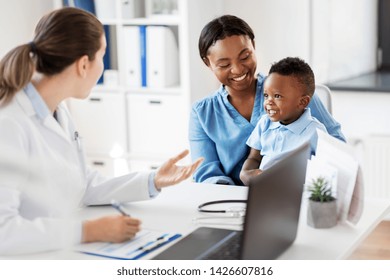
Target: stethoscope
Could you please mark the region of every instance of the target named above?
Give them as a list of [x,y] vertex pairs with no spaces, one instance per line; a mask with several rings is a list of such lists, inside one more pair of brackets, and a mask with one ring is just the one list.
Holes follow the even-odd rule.
[[[192,222],[199,223],[203,220],[217,219],[215,220],[223,219],[241,218],[245,217],[246,207],[241,206],[237,206],[229,207],[225,209],[213,209],[208,207],[212,205],[218,205],[236,203],[246,204],[248,200],[214,200],[216,201],[211,201],[200,204],[197,209],[199,213],[218,214],[229,214],[227,215],[221,215],[203,216],[194,218]],[[216,224],[224,224],[221,222],[216,222]]]

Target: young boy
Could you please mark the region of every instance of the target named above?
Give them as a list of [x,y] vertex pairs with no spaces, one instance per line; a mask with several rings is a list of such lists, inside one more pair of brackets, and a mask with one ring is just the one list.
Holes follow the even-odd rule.
[[246,143],[251,149],[249,154],[243,165],[240,175],[240,179],[247,186],[250,178],[259,174],[293,150],[305,142],[310,141],[311,149],[311,154],[315,153],[317,142],[317,137],[316,128],[326,131],[326,127],[311,115],[310,108],[307,107],[314,93],[315,87],[315,80],[313,72],[308,64],[299,58],[295,58],[287,57],[272,65],[269,74],[264,83],[264,108],[266,113],[259,121]]

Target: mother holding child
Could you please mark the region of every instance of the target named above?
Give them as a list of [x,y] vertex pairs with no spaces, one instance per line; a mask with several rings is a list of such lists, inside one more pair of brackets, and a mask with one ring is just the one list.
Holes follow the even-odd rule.
[[[255,38],[253,30],[244,20],[232,15],[224,15],[209,22],[202,30],[199,40],[199,51],[201,59],[214,74],[222,85],[212,94],[195,103],[192,109],[190,120],[189,137],[192,157],[195,159],[201,156],[205,159],[194,175],[195,182],[235,185],[245,185],[241,178],[245,178],[245,174],[240,175],[243,165],[249,154],[250,149],[246,143],[262,116],[267,114],[264,104],[266,98],[264,90],[266,78],[263,74],[256,74],[257,62],[255,51]],[[313,119],[320,128],[322,123],[329,134],[341,140],[345,141],[338,122],[333,118],[321,102],[317,95],[303,90],[301,100],[305,103],[300,103],[301,111],[307,107],[305,118]],[[291,122],[284,123],[284,119],[277,119],[281,124],[287,127]],[[304,89],[306,84],[302,82],[297,85]],[[291,139],[287,139],[283,145],[288,144]],[[314,86],[314,75],[312,75],[312,82]],[[310,135],[306,140],[311,139],[312,133]],[[272,146],[273,142],[266,144]]]

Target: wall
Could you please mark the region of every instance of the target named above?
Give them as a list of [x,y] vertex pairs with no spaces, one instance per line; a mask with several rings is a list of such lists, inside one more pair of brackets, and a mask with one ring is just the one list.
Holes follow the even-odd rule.
[[36,24],[43,14],[52,9],[53,9],[53,0],[33,0],[35,1],[27,0],[15,0],[11,1],[7,0],[0,0],[0,36],[1,40],[0,49],[0,59],[10,50],[18,45],[26,43],[32,40],[34,29]]
[[313,31],[311,36],[312,44],[312,58],[311,63],[316,72],[317,80],[323,82],[331,82],[348,78],[376,70],[377,36],[377,6],[378,4],[376,0],[345,0],[339,1],[335,0],[321,1],[312,0],[312,13]]
[[[324,83],[338,80],[369,72],[376,69],[377,23],[377,0],[296,0],[292,1],[276,0],[222,0],[209,0],[209,7],[221,6],[222,12],[236,15],[246,20],[253,27],[256,37],[256,45],[258,60],[258,71],[267,73],[272,63],[286,56],[298,56],[308,61],[313,67],[318,82]],[[54,3],[58,1],[46,0],[35,1],[27,0],[0,0],[0,36],[2,40],[0,47],[0,57],[17,44],[28,42],[32,37],[34,26],[43,13],[53,8]],[[204,7],[199,7],[198,12]]]
[[[188,7],[188,14],[184,17],[192,19],[188,22],[183,23],[183,25],[189,24],[185,29],[188,33],[181,35],[188,37],[183,41],[189,45],[185,46],[182,46],[184,51],[189,51],[184,55],[189,57],[190,67],[183,67],[183,71],[190,71],[185,77],[190,77],[189,83],[183,82],[191,87],[188,89],[192,91],[190,96],[189,105],[198,100],[214,92],[219,86],[219,82],[215,77],[211,70],[204,64],[199,55],[198,44],[199,36],[203,28],[208,22],[221,15],[224,0],[191,0],[187,3]],[[195,16],[193,15],[203,15],[201,16]],[[208,9],[204,8],[207,5]]]
[[292,1],[276,0],[262,0],[258,1],[248,0],[224,0],[224,13],[232,14],[242,18],[251,26],[255,34],[256,48],[256,52],[258,59],[258,72],[267,73],[272,63],[286,56],[298,56],[308,61],[310,55],[309,18],[309,0],[296,0]]
[[273,0],[261,0],[257,1],[249,0],[224,0],[224,12],[236,15],[246,20],[254,30],[256,37],[256,45],[259,62],[258,70],[264,73],[268,72],[270,64],[286,56],[298,56],[309,62],[315,71],[317,81],[323,83],[347,78],[371,71],[376,70],[377,22],[377,0],[297,0],[293,1]]

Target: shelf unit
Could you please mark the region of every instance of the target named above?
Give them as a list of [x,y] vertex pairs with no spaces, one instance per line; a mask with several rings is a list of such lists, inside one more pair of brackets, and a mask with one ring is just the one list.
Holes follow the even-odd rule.
[[[220,14],[222,10],[222,1],[194,0],[175,0],[177,4],[177,14],[163,16],[159,15],[147,17],[146,11],[141,18],[125,19],[120,17],[112,18],[99,18],[104,25],[110,26],[110,35],[108,39],[112,64],[112,69],[117,70],[118,76],[118,83],[114,85],[98,84],[86,100],[69,100],[69,107],[77,126],[84,141],[88,162],[103,173],[116,176],[132,171],[158,168],[164,161],[188,147],[188,124],[191,106],[193,102],[209,94],[217,88],[218,83],[199,58],[197,46],[198,37],[203,26],[209,21]],[[126,85],[126,50],[124,46],[124,29],[128,26],[164,26],[173,29],[178,46],[179,76],[179,83],[173,86],[161,88],[151,88],[145,87],[131,88]],[[116,10],[116,15],[123,15],[121,10],[123,0],[115,0]],[[181,163],[189,163],[189,157]],[[58,5],[62,4],[56,1]]]

